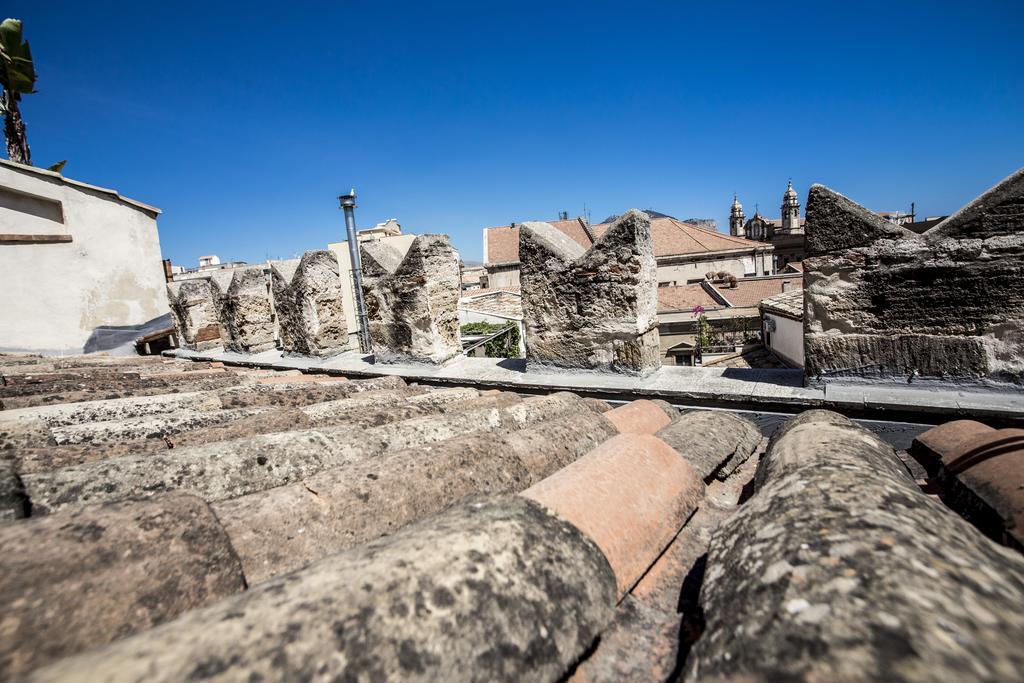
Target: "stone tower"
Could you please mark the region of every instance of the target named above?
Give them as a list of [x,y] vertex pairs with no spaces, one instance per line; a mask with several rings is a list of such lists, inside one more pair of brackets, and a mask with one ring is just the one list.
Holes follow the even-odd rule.
[[729,223],[730,229],[730,235],[737,237],[744,237],[744,231],[745,215],[742,206],[739,202],[736,194],[734,194],[734,200],[731,207]]
[[800,206],[797,194],[793,188],[791,179],[784,194],[781,209],[781,227],[780,231],[784,234],[796,233],[800,233],[799,214]]

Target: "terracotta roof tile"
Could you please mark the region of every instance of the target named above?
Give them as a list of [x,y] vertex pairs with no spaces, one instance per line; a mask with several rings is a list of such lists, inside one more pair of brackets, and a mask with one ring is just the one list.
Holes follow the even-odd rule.
[[658,311],[682,311],[691,310],[696,306],[701,306],[706,310],[723,307],[722,303],[717,300],[698,283],[688,285],[665,287],[661,287],[657,289],[658,305]]
[[[565,392],[524,397],[512,392],[408,385],[398,376],[319,382],[302,375],[228,366],[212,385],[207,364],[155,359],[50,359],[0,355],[0,398],[53,397],[28,408],[0,409],[0,548],[0,608],[12,635],[0,641],[0,678],[22,680],[184,679],[213,673],[224,678],[314,678],[325,673],[357,677],[465,679],[565,680],[579,664],[576,680],[648,680],[655,671],[734,677],[735,643],[757,655],[739,663],[766,681],[779,672],[762,664],[784,662],[786,676],[828,675],[819,663],[877,667],[891,652],[873,638],[880,612],[896,635],[932,649],[910,663],[942,661],[920,626],[947,619],[975,640],[956,654],[956,671],[973,671],[994,660],[1002,672],[1020,670],[1023,559],[997,547],[920,490],[889,446],[840,415],[812,410],[790,420],[765,451],[769,429],[727,412],[680,411],[657,399],[609,406]],[[1017,477],[1024,432],[1004,429],[975,444],[939,427],[920,441],[956,441],[962,452],[943,464],[964,484],[996,482],[1019,501]],[[800,595],[780,607],[776,580],[801,570]],[[812,616],[817,649],[810,656],[788,638]],[[1007,528],[1018,528],[1022,510],[985,497]],[[733,570],[754,547],[764,581]],[[808,562],[804,556],[850,546],[842,562]],[[919,565],[952,554],[924,583],[912,581]],[[755,278],[730,291],[765,289],[788,278]],[[952,594],[974,606],[984,619],[948,608]],[[531,645],[542,632],[553,646],[536,657]],[[513,299],[516,295],[499,289],[483,299]],[[864,526],[865,515],[882,518],[885,524]],[[822,523],[829,527],[829,544],[820,544]],[[282,658],[285,645],[304,656]],[[895,495],[898,506],[877,506]]]
[[802,319],[804,304],[803,289],[793,289],[782,293],[762,300],[759,305],[760,310],[780,313],[785,316]]
[[[765,248],[762,243],[735,237],[666,217],[652,219],[651,224],[652,238],[656,258],[742,249]],[[519,228],[515,226],[487,228],[485,264],[518,263]],[[552,225],[586,248],[592,244],[578,220],[563,221],[548,221]],[[596,224],[589,227],[597,239],[609,228],[611,224]]]
[[802,276],[796,275],[792,276],[772,276],[761,278],[741,278],[737,280],[737,285],[734,289],[726,283],[715,283],[713,287],[734,307],[742,307],[757,306],[762,300],[783,293],[783,284],[786,283],[787,288],[802,288]]

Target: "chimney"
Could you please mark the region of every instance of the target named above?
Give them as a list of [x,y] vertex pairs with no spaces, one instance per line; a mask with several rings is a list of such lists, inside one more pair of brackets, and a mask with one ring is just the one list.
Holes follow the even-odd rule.
[[785,280],[782,283],[782,291],[783,293],[787,292],[791,283],[789,281]]
[[560,211],[559,214],[559,220],[568,220],[568,212],[566,211]]

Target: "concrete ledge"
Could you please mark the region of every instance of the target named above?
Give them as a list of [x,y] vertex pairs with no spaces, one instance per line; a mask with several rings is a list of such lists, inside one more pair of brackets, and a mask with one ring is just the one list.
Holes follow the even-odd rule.
[[1009,426],[1024,424],[1024,392],[974,391],[953,387],[846,385],[829,385],[825,388],[804,387],[802,370],[781,369],[698,368],[666,365],[645,378],[596,372],[527,372],[524,360],[458,357],[440,368],[419,364],[374,364],[372,357],[350,352],[327,359],[286,357],[278,350],[249,355],[219,350],[197,352],[179,349],[164,353],[183,359],[221,362],[232,365],[282,370],[293,369],[355,378],[397,375],[409,382],[437,385],[455,385],[508,390],[522,393],[568,391],[589,397],[620,400],[657,397],[678,405],[795,413],[812,408],[829,408],[853,417],[935,423],[965,415],[1003,423]]

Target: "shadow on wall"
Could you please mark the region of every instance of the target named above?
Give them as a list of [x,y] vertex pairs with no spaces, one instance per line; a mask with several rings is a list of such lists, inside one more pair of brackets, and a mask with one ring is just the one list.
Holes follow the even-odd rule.
[[139,325],[111,326],[99,326],[94,329],[85,343],[83,353],[103,352],[114,352],[114,355],[136,355],[134,344],[136,338],[161,330],[172,327],[171,315],[167,313]]

